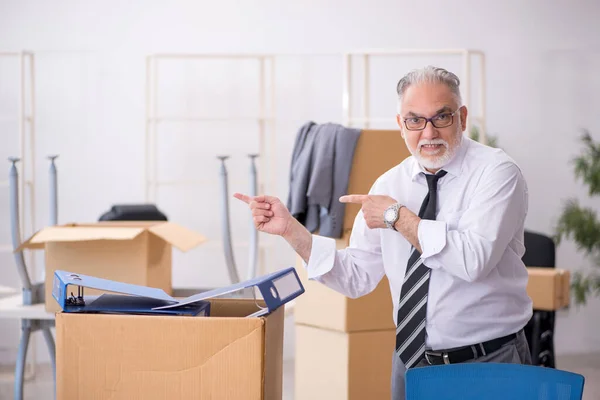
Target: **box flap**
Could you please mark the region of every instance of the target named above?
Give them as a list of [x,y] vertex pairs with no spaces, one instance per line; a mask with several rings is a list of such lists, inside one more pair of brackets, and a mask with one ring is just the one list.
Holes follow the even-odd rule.
[[278,400],[282,399],[283,392],[283,379],[282,372],[283,368],[284,338],[284,310],[280,308],[266,318],[264,344],[265,353],[264,356],[264,400]]
[[207,240],[204,236],[198,233],[179,225],[172,223],[160,223],[148,227],[147,229],[154,234],[172,245],[183,252],[188,251],[203,243]]
[[204,236],[174,223],[159,221],[110,221],[94,223],[72,223],[44,228],[33,235],[18,248],[16,252],[26,249],[37,249],[44,248],[45,243],[52,242],[66,242],[100,240],[131,240],[147,230],[182,251],[188,251],[206,241]]
[[16,251],[20,251],[25,248],[41,248],[45,243],[52,242],[69,242],[99,240],[129,240],[133,239],[146,230],[141,227],[109,227],[70,225],[68,226],[54,226],[45,228],[39,231],[21,245]]
[[92,227],[136,227],[147,228],[156,225],[166,223],[163,221],[97,221],[99,222],[87,223],[72,223],[67,225],[69,226]]

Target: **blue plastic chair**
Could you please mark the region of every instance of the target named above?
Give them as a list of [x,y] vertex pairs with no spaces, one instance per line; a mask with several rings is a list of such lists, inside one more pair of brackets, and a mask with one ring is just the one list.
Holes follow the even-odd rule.
[[465,363],[436,366],[431,366],[408,369],[405,378],[406,400],[423,400],[427,399],[446,400],[508,400],[581,400],[583,395],[584,377],[579,374],[550,368],[528,365],[501,363]]

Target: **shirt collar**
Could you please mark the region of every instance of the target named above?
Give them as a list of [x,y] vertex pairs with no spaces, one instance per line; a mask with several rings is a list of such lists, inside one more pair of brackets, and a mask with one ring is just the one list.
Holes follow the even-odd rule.
[[[457,152],[454,157],[449,163],[441,168],[449,173],[448,174],[452,175],[456,177],[460,175],[466,151],[470,144],[471,139],[467,136],[463,136],[462,140]],[[425,174],[429,173],[418,163],[417,159],[413,155],[412,160],[411,177],[414,182],[421,173]]]

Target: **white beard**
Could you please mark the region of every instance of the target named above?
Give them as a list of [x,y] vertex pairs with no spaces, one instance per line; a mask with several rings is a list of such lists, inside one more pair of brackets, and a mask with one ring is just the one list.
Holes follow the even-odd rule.
[[[457,140],[451,145],[447,142],[441,139],[427,140],[424,139],[419,142],[415,150],[411,150],[405,138],[405,142],[411,153],[422,167],[427,169],[436,170],[441,168],[448,164],[454,157],[462,141],[462,131],[457,131]],[[423,157],[420,152],[421,146],[428,144],[440,144],[444,146],[445,150],[440,156]]]

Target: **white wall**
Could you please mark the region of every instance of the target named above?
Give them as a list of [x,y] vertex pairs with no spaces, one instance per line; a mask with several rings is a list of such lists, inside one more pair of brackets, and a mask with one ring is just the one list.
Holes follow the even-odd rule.
[[[47,154],[60,153],[60,222],[94,220],[113,203],[144,201],[145,55],[160,52],[236,52],[333,53],[366,48],[470,48],[484,51],[487,58],[487,109],[489,130],[522,167],[530,187],[529,229],[551,234],[563,198],[576,195],[592,206],[598,202],[586,199],[583,186],[574,180],[568,161],[578,153],[580,128],[589,128],[598,138],[600,127],[596,111],[599,105],[600,30],[596,21],[600,6],[592,1],[438,1],[315,1],[293,2],[257,1],[185,2],[131,1],[127,2],[25,1],[0,1],[0,50],[32,50],[36,52],[36,78],[37,226],[46,223]],[[230,192],[246,190],[247,153],[257,147],[256,125],[239,123],[226,126],[220,124],[164,125],[161,129],[160,176],[214,181],[200,189],[161,189],[159,204],[173,220],[197,229],[216,241],[220,239],[217,154],[230,153]],[[289,156],[297,127],[306,119],[339,121],[341,117],[341,60],[334,55],[309,58],[285,57],[278,60],[276,97],[278,116],[287,119],[276,126],[275,179],[269,192],[286,199]],[[206,67],[199,63],[172,64],[161,67],[161,108],[175,112],[250,115],[256,112],[256,65],[223,63]],[[372,112],[376,116],[393,118],[395,82],[406,70],[429,62],[460,70],[459,59],[417,57],[373,62]],[[559,312],[556,346],[557,353],[600,351],[596,313],[600,303],[595,299],[585,308]],[[228,282],[219,246],[209,245],[185,255],[176,254],[175,285],[220,285]],[[15,113],[15,65],[0,58],[0,113]],[[265,251],[268,270],[293,263],[293,255],[280,240],[260,236],[272,246]],[[246,207],[233,201],[231,207],[236,244],[246,240],[248,225]],[[558,248],[558,266],[572,270],[586,264],[571,242]],[[0,156],[5,157],[16,151],[16,144],[9,136],[14,127],[0,121]],[[2,332],[2,358],[10,361],[17,337],[16,328],[2,321],[14,335]],[[238,261],[245,269],[246,248],[241,244],[235,247]],[[16,275],[7,271],[2,281],[16,285]],[[3,229],[1,240],[7,240],[8,229]]]

